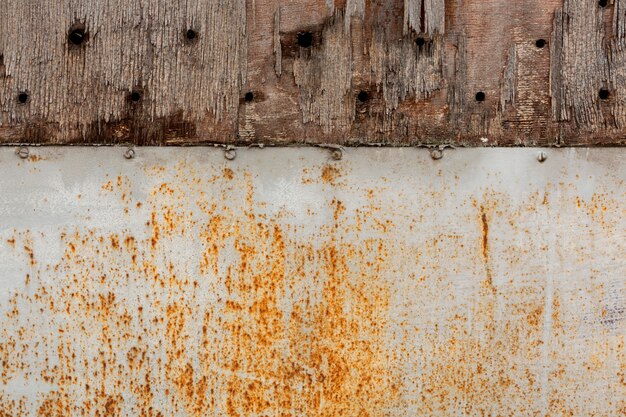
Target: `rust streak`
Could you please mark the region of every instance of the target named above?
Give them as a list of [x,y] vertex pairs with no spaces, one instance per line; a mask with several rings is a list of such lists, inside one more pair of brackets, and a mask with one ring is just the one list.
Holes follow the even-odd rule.
[[481,213],[482,239],[482,252],[483,258],[487,263],[489,259],[489,226],[488,222],[487,215],[483,206],[482,205],[480,209]]
[[497,292],[493,283],[493,273],[491,264],[489,256],[489,225],[487,213],[485,208],[482,204],[480,207],[480,215],[482,236],[481,241],[481,248],[483,260],[485,268],[485,272],[486,276],[484,283],[488,290],[489,290],[493,293]]

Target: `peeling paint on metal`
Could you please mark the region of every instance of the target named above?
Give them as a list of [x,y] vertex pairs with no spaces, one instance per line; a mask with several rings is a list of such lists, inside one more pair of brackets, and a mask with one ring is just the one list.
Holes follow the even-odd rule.
[[424,149],[348,149],[343,160],[330,162],[325,150],[305,148],[242,150],[235,161],[224,161],[222,150],[138,148],[135,159],[125,160],[116,149],[36,148],[31,159],[19,160],[10,149],[0,149],[0,416],[365,416],[406,416],[623,415],[626,411],[626,238],[625,149],[554,149],[545,164],[537,164],[536,149],[454,150],[435,162]]

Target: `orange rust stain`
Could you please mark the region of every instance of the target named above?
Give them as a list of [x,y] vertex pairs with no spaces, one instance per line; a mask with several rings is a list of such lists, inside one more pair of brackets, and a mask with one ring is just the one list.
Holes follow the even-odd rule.
[[344,213],[345,213],[345,206],[341,201],[334,199],[333,199],[331,203],[331,206],[333,206],[333,216],[335,223],[334,227],[338,229],[339,225],[338,221],[340,216]]
[[114,249],[118,249],[120,245],[119,243],[119,239],[118,235],[115,234],[110,236],[111,247]]
[[337,185],[337,181],[342,175],[341,170],[334,166],[327,163],[322,169],[320,179],[325,183],[333,185]]
[[615,231],[615,224],[609,220],[613,214],[621,212],[621,210],[617,201],[607,198],[607,193],[595,192],[586,200],[576,197],[576,201],[577,207],[584,209],[588,217],[593,221],[602,225],[604,230],[609,233]]
[[[36,267],[27,278],[33,287],[18,295],[2,325],[13,329],[19,338],[0,344],[3,379],[29,371],[25,353],[37,349],[47,352],[36,360],[43,370],[38,377],[59,389],[41,395],[36,408],[39,416],[79,415],[84,416],[120,415],[124,407],[133,404],[131,414],[143,417],[164,417],[165,413],[197,417],[224,412],[231,417],[249,415],[383,416],[412,400],[417,415],[443,415],[462,404],[466,415],[520,414],[539,415],[536,409],[511,409],[525,396],[538,397],[540,376],[528,363],[536,363],[546,342],[541,337],[545,322],[544,289],[539,281],[525,287],[493,289],[490,259],[495,257],[489,222],[494,216],[491,202],[478,207],[480,236],[468,238],[466,253],[485,263],[489,283],[455,313],[437,320],[430,334],[414,326],[395,323],[411,341],[390,347],[392,302],[398,302],[389,281],[402,261],[418,272],[409,274],[420,288],[399,301],[437,308],[438,302],[421,293],[437,282],[429,275],[438,271],[415,247],[394,241],[394,224],[376,208],[376,190],[368,190],[371,207],[361,207],[355,214],[336,198],[329,203],[333,219],[306,240],[299,238],[297,226],[263,213],[248,174],[245,199],[234,199],[225,192],[217,196],[188,191],[196,182],[158,185],[144,203],[150,216],[144,236],[90,231],[62,234],[66,255],[58,264]],[[462,236],[441,234],[426,243],[435,260],[452,246],[463,248]],[[193,258],[180,257],[180,239],[188,228],[199,233],[186,239],[205,245]],[[47,331],[23,325],[23,303],[45,319]],[[551,307],[554,334],[562,335],[561,297],[555,296]],[[567,403],[564,398],[548,394],[555,416]],[[604,365],[602,356],[590,357],[588,366],[600,370]],[[404,369],[408,356],[415,356],[420,369]],[[9,415],[24,414],[0,398],[0,410],[16,410]],[[43,274],[49,267],[58,279],[51,285]],[[566,369],[556,369],[550,379],[563,378]],[[417,390],[406,395],[406,376]],[[190,214],[189,207],[195,203],[202,213]],[[410,337],[423,337],[417,345]]]
[[157,214],[155,210],[151,214],[151,220],[150,224],[152,227],[152,235],[150,239],[151,245],[153,249],[155,249],[159,240],[160,234],[160,228],[158,223],[156,219]]
[[220,246],[219,243],[223,238],[225,234],[222,230],[222,223],[224,219],[221,216],[217,215],[210,218],[207,225],[202,229],[200,236],[205,244],[205,250],[203,251],[202,258],[200,262],[200,273],[205,274],[209,270],[216,274],[218,273],[218,258]]
[[66,416],[71,414],[71,408],[69,396],[67,394],[63,394],[59,392],[53,392],[48,395],[39,408],[37,414],[40,417],[61,417]]
[[[543,388],[536,384],[541,374],[535,369],[525,366],[526,361],[540,361],[545,342],[543,338],[544,318],[544,287],[514,288],[505,294],[499,293],[507,303],[500,319],[495,314],[496,300],[492,293],[483,288],[481,299],[471,304],[471,314],[459,314],[449,318],[440,328],[449,336],[443,337],[439,334],[428,335],[424,345],[428,347],[424,371],[418,378],[423,387],[418,404],[418,415],[446,415],[460,403],[465,404],[463,412],[467,415],[492,415],[493,409],[498,410],[498,415],[514,415],[520,412],[526,415],[534,415],[541,411],[543,406],[527,402],[520,404],[517,399],[532,397]],[[468,327],[475,329],[469,332]]]
[[30,265],[33,266],[36,264],[34,253],[30,245],[26,244],[23,247],[27,254],[29,259]]
[[121,398],[121,396],[117,397],[112,396],[108,396],[104,404],[104,408],[105,414],[103,415],[110,416],[119,416],[121,411],[120,408],[119,401]]
[[11,239],[7,239],[7,243],[13,247],[14,249],[15,245],[15,238],[9,238]]
[[310,175],[309,169],[305,168],[302,169],[301,178],[301,183],[304,184],[310,184],[314,183],[313,177],[312,179]]
[[174,195],[175,191],[170,185],[166,183],[162,183],[158,189],[152,192],[153,195],[159,195],[157,194],[166,195]]
[[186,411],[186,415],[193,416],[214,415],[214,403],[206,397],[209,386],[210,376],[198,374],[192,364],[188,362],[188,346],[185,340],[185,332],[188,320],[194,319],[193,313],[189,307],[181,303],[172,303],[166,309],[167,324],[166,331],[166,345],[167,361],[165,367],[167,380],[171,383],[173,390],[170,395],[178,399],[177,403]]
[[551,313],[552,321],[552,326],[555,333],[563,332],[563,325],[561,315],[561,302],[559,297],[555,296],[553,300],[552,307],[552,315]]
[[543,306],[538,306],[537,308],[530,312],[527,316],[527,320],[528,324],[534,328],[539,328],[539,327],[542,322],[543,317],[544,313],[544,309]]
[[483,206],[481,206],[480,209],[481,215],[482,237],[482,254],[484,258],[487,262],[489,258],[489,226],[488,222],[487,215]]
[[234,172],[232,169],[228,168],[224,168],[223,173],[223,177],[228,180],[232,180],[234,177]]
[[[289,409],[298,409],[307,415],[379,415],[387,404],[399,394],[394,384],[380,352],[389,294],[379,275],[357,275],[348,266],[349,258],[358,258],[360,251],[380,251],[384,257],[384,248],[358,249],[352,244],[341,244],[333,238],[325,247],[316,250],[306,244],[297,254],[323,266],[319,272],[323,290],[321,300],[315,305],[296,303],[288,316],[279,304],[286,291],[303,278],[287,276],[285,272],[286,247],[285,232],[278,226],[255,221],[251,216],[250,221],[237,224],[234,244],[241,258],[237,270],[230,270],[226,285],[229,295],[233,300],[225,305],[225,330],[238,342],[229,349],[223,366],[233,374],[228,384],[227,414],[231,416],[250,415],[280,415]],[[340,201],[332,201],[336,223],[328,231],[332,236],[342,227],[341,215],[346,209]],[[349,299],[359,302],[359,311],[346,311]],[[284,343],[290,348],[285,352]]]
[[481,251],[484,264],[485,268],[485,277],[484,284],[490,291],[495,293],[496,290],[494,286],[493,279],[493,273],[490,259],[489,254],[489,225],[487,212],[484,206],[481,204],[480,209],[481,237]]

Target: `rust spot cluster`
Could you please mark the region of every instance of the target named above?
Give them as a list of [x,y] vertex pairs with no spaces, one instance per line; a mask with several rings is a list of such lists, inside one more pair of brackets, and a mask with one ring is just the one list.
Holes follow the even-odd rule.
[[[11,295],[0,321],[0,416],[104,416],[133,415],[146,417],[227,415],[231,416],[382,416],[405,409],[418,416],[445,415],[460,410],[467,415],[534,415],[547,410],[550,415],[581,415],[570,397],[587,391],[571,383],[584,370],[596,383],[617,368],[623,389],[626,364],[623,333],[594,327],[597,337],[579,341],[574,335],[577,315],[567,305],[574,296],[520,267],[514,243],[501,242],[499,230],[508,230],[540,254],[544,253],[520,219],[547,209],[545,194],[531,196],[519,206],[512,206],[503,195],[488,194],[466,203],[472,214],[462,220],[477,227],[469,236],[451,230],[415,237],[426,220],[414,209],[415,218],[407,220],[388,210],[380,187],[366,187],[356,193],[358,208],[337,197],[327,199],[322,209],[331,215],[313,229],[265,206],[255,188],[253,174],[226,168],[200,177],[183,164],[149,171],[158,178],[163,173],[176,180],[157,181],[141,201],[133,195],[129,178],[104,179],[100,192],[117,199],[131,214],[144,218],[139,228],[68,228],[45,236],[46,241],[59,243],[63,256],[56,262],[40,261],[32,232],[18,229],[2,248],[24,258],[25,284]],[[346,189],[341,168],[327,165],[303,172],[302,186],[321,185]],[[21,379],[41,388],[33,401],[7,388]],[[610,198],[572,200],[568,203],[580,211],[589,204],[612,206]],[[498,256],[521,274],[516,277],[494,267]],[[586,356],[576,357],[574,364],[565,350],[584,343]],[[431,201],[442,201],[440,191],[433,191]],[[310,211],[306,221],[317,221],[317,212]],[[423,205],[425,211],[436,212],[440,207]],[[546,392],[545,379],[555,388]]]
[[[162,416],[180,413],[194,417],[222,413],[229,416],[282,414],[289,409],[309,414],[344,415],[380,414],[397,395],[398,382],[386,368],[387,353],[382,349],[389,291],[380,271],[388,260],[387,244],[381,238],[349,243],[341,238],[349,223],[342,201],[332,200],[333,222],[315,235],[319,245],[295,239],[293,229],[268,215],[258,213],[250,175],[238,176],[230,169],[223,170],[224,183],[239,181],[237,186],[247,189],[242,207],[229,207],[226,193],[209,198],[188,190],[198,188],[197,182],[157,185],[146,202],[135,201],[124,177],[105,181],[101,192],[115,194],[129,210],[149,209],[145,236],[93,230],[67,230],[60,235],[65,254],[57,265],[37,265],[30,245],[23,245],[32,269],[33,292],[15,294],[13,301],[31,305],[38,312],[23,336],[12,345],[2,344],[7,359],[4,384],[18,371],[56,388],[40,395],[37,416],[74,415],[121,415],[124,398],[133,397],[133,415]],[[190,239],[205,248],[193,263],[175,255],[177,242],[189,230],[201,231]],[[24,369],[26,352],[35,346],[46,346],[48,353],[38,375]],[[377,267],[362,269],[353,264],[366,253],[375,254]],[[52,285],[43,278],[51,269],[57,278]],[[43,332],[39,326],[46,322],[52,332]],[[193,215],[190,204],[201,210]],[[21,237],[10,238],[14,247]],[[167,402],[156,401],[156,396],[165,397]],[[17,409],[2,403],[8,411]],[[59,365],[46,365],[48,359]]]

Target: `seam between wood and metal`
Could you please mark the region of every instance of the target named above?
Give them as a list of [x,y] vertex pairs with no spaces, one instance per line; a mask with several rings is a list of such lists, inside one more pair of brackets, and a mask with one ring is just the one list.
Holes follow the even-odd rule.
[[478,146],[455,143],[441,144],[429,144],[425,143],[415,144],[371,143],[350,143],[346,144],[330,143],[311,143],[307,142],[297,143],[240,143],[204,142],[169,144],[161,144],[139,145],[131,143],[50,143],[22,142],[0,143],[0,148],[25,146],[32,147],[90,147],[97,148],[101,147],[138,148],[176,148],[193,147],[216,148],[237,148],[241,149],[250,148],[321,148],[332,149],[355,148],[410,148],[433,149],[474,149],[539,148],[619,148],[626,147],[626,142],[602,143],[583,143],[567,144],[551,143],[530,145],[526,144],[511,144]]

